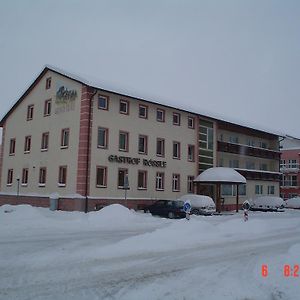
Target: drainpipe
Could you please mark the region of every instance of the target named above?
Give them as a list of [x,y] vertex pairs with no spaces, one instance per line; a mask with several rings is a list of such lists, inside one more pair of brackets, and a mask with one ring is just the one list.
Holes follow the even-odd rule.
[[88,211],[88,191],[89,177],[88,179],[89,171],[90,153],[90,143],[91,139],[90,135],[91,129],[91,125],[92,107],[92,100],[95,95],[96,95],[97,91],[98,90],[94,89],[94,93],[90,96],[89,103],[89,107],[88,126],[88,134],[87,149],[86,168],[86,173],[85,192],[85,213],[89,212]]

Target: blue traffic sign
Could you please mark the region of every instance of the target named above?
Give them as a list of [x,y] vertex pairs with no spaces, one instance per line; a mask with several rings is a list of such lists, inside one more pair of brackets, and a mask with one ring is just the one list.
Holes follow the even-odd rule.
[[189,202],[185,202],[183,206],[183,210],[186,212],[190,212],[191,208],[191,204]]

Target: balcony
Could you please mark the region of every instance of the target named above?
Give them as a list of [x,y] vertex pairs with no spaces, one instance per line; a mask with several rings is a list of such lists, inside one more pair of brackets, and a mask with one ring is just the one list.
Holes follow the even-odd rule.
[[235,170],[245,177],[248,180],[253,180],[272,181],[280,181],[280,175],[282,175],[278,172],[272,172],[256,170],[252,170],[235,168]]
[[242,155],[251,156],[262,158],[278,160],[280,160],[280,152],[278,151],[260,148],[254,147],[252,147],[245,145],[231,143],[219,141],[217,143],[217,150],[221,152],[225,152]]
[[281,164],[280,167],[280,171],[283,173],[298,173],[300,169],[299,164]]

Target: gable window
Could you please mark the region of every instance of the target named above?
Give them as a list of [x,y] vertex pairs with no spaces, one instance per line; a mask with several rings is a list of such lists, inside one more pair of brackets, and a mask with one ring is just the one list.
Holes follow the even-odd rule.
[[98,148],[102,148],[107,149],[108,145],[108,130],[107,128],[103,128],[99,127],[98,130]]
[[10,140],[9,155],[13,155],[15,154],[15,150],[16,140],[15,138],[11,139]]
[[195,127],[195,118],[193,117],[188,117],[188,128],[194,129]]
[[23,186],[27,186],[28,182],[28,168],[23,168],[22,171],[22,176],[21,185]]
[[147,171],[138,171],[138,189],[143,189],[143,190],[147,189]]
[[98,109],[107,110],[108,110],[108,106],[109,98],[108,96],[100,95],[98,97]]
[[128,152],[129,148],[128,150],[129,133],[127,132],[120,131],[119,136],[119,151],[121,151]]
[[46,167],[41,167],[39,171],[39,186],[41,187],[45,186],[46,182]]
[[148,142],[147,144],[148,137],[144,135],[139,135],[138,146],[138,152],[141,154],[147,154],[147,146]]
[[26,136],[25,138],[24,149],[24,153],[29,153],[31,149],[31,136]]
[[120,100],[120,104],[119,111],[121,114],[127,114],[128,116],[129,112],[129,102],[126,100]]
[[193,180],[194,182],[194,176],[188,176],[187,179],[187,192],[189,193],[193,193],[194,191],[194,185]]
[[158,156],[164,157],[165,155],[165,140],[161,138],[157,138],[156,153],[157,157]]
[[173,192],[177,192],[180,191],[180,174],[173,174],[172,179],[172,190]]
[[156,116],[156,120],[160,122],[165,122],[165,110],[161,109],[157,109]]
[[8,169],[7,181],[7,185],[10,185],[8,186],[12,185],[13,181],[13,169]]
[[162,172],[157,172],[156,175],[156,190],[161,191],[165,190],[164,189],[164,173]]
[[180,142],[173,142],[173,158],[176,159],[180,159]]
[[148,107],[144,105],[139,105],[139,117],[142,118],[147,119],[148,117]]
[[180,114],[178,113],[173,113],[173,125],[175,125],[179,126],[180,124]]
[[27,110],[27,121],[31,120],[33,119],[34,105],[28,105]]
[[46,79],[46,89],[50,89],[51,87],[51,77],[50,77]]
[[44,151],[48,150],[49,138],[49,132],[46,132],[42,134],[41,149],[43,151]]
[[125,187],[128,188],[128,169],[119,169],[118,172],[118,188],[124,189]]
[[49,99],[45,101],[44,106],[44,116],[48,116],[51,115],[51,111],[52,101],[53,100]]
[[96,171],[96,187],[107,187],[107,167],[97,166]]
[[64,128],[66,129],[62,129],[61,136],[61,148],[67,148],[69,145],[69,141],[70,129],[68,128]]
[[195,146],[193,145],[188,145],[188,161],[193,162],[195,161]]
[[67,178],[67,166],[60,166],[59,169],[58,186],[60,187],[64,187],[66,186]]

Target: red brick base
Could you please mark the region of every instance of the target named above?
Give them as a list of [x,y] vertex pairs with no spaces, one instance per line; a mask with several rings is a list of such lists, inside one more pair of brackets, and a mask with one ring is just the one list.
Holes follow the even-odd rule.
[[[153,204],[157,200],[147,200],[139,199],[135,200],[129,199],[125,202],[125,199],[88,199],[88,211],[93,211],[98,210],[108,205],[115,204],[120,204],[125,206],[131,209],[140,210],[144,209],[145,206]],[[0,206],[6,204],[16,205],[21,204],[27,204],[38,207],[50,207],[50,201],[48,197],[19,196],[13,195],[0,195]],[[58,199],[58,210],[69,211],[84,211],[86,198],[62,198],[64,197]],[[222,206],[222,211],[236,211],[236,204],[229,204]],[[242,207],[239,205],[239,209]]]

